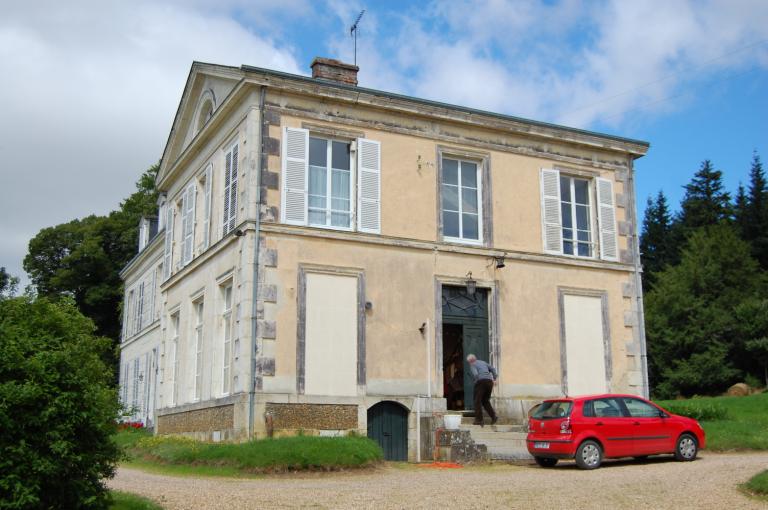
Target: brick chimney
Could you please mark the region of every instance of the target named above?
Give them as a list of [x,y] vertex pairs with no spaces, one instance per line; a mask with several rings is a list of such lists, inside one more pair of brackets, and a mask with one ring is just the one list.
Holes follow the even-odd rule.
[[326,58],[316,57],[311,64],[312,74],[313,78],[327,81],[331,81],[351,85],[358,85],[357,75],[359,68],[358,66],[344,63],[338,60]]

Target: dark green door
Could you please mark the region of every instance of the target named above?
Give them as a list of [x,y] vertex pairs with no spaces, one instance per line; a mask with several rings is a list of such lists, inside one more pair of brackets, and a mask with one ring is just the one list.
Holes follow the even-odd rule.
[[407,461],[408,411],[402,405],[389,401],[383,401],[371,407],[367,412],[367,435],[381,446],[386,460],[399,461]]
[[[442,290],[442,303],[443,325],[455,325],[461,327],[461,356],[463,364],[464,410],[473,410],[473,394],[474,384],[469,365],[466,361],[466,357],[470,354],[474,354],[479,359],[490,363],[488,295],[487,289],[477,289],[473,294],[469,294],[465,287],[451,286],[445,286]],[[444,336],[444,352],[455,352],[456,348],[452,348],[447,351]]]

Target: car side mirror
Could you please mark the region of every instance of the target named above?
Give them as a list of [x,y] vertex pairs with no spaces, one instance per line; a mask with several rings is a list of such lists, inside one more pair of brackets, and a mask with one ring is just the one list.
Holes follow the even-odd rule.
[[669,416],[666,412],[659,410],[659,417],[662,418],[668,418]]

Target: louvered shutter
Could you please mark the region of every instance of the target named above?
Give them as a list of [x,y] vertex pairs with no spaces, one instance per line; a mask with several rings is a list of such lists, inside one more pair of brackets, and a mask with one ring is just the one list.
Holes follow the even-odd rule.
[[164,247],[163,270],[163,275],[165,281],[171,276],[172,260],[173,232],[174,211],[172,206],[168,205],[166,209],[166,219]]
[[228,233],[228,229],[230,205],[231,173],[232,153],[228,152],[225,156],[224,182],[223,201],[224,199],[223,209],[222,236],[224,236]]
[[228,226],[227,232],[230,232],[235,228],[238,210],[237,206],[238,202],[237,198],[238,186],[238,179],[239,157],[238,145],[236,144],[232,149],[232,158],[230,184],[230,202]]
[[381,177],[380,166],[380,142],[366,139],[358,139],[357,144],[358,198],[358,209],[357,214],[359,231],[378,234],[380,230],[380,181]]
[[307,205],[309,138],[309,132],[305,129],[286,127],[283,135],[282,174],[283,193],[282,200],[282,217],[284,223],[299,225],[305,225],[307,221]]
[[210,230],[211,208],[212,177],[212,166],[210,163],[205,171],[204,198],[204,212],[203,235],[203,250],[206,250],[210,244]]
[[562,235],[560,201],[560,180],[559,171],[548,169],[541,169],[541,176],[542,229],[544,252],[552,254],[562,254]]
[[143,307],[144,301],[144,283],[143,281],[139,283],[137,293],[136,306],[134,310],[134,333],[140,332],[142,328]]
[[182,249],[183,259],[183,265],[187,264],[192,260],[194,235],[195,215],[196,187],[194,182],[187,187],[185,192],[182,206],[184,211],[183,220],[183,245]]
[[600,248],[600,255],[603,260],[618,261],[618,243],[614,203],[613,184],[611,180],[600,178],[596,179],[597,188],[598,216]]

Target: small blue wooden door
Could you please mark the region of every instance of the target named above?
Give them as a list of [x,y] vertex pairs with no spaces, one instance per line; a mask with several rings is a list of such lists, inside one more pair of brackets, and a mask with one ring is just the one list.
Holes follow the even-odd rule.
[[408,412],[402,405],[389,401],[382,401],[371,407],[367,412],[367,435],[381,446],[386,460],[399,461],[407,461],[408,417]]

